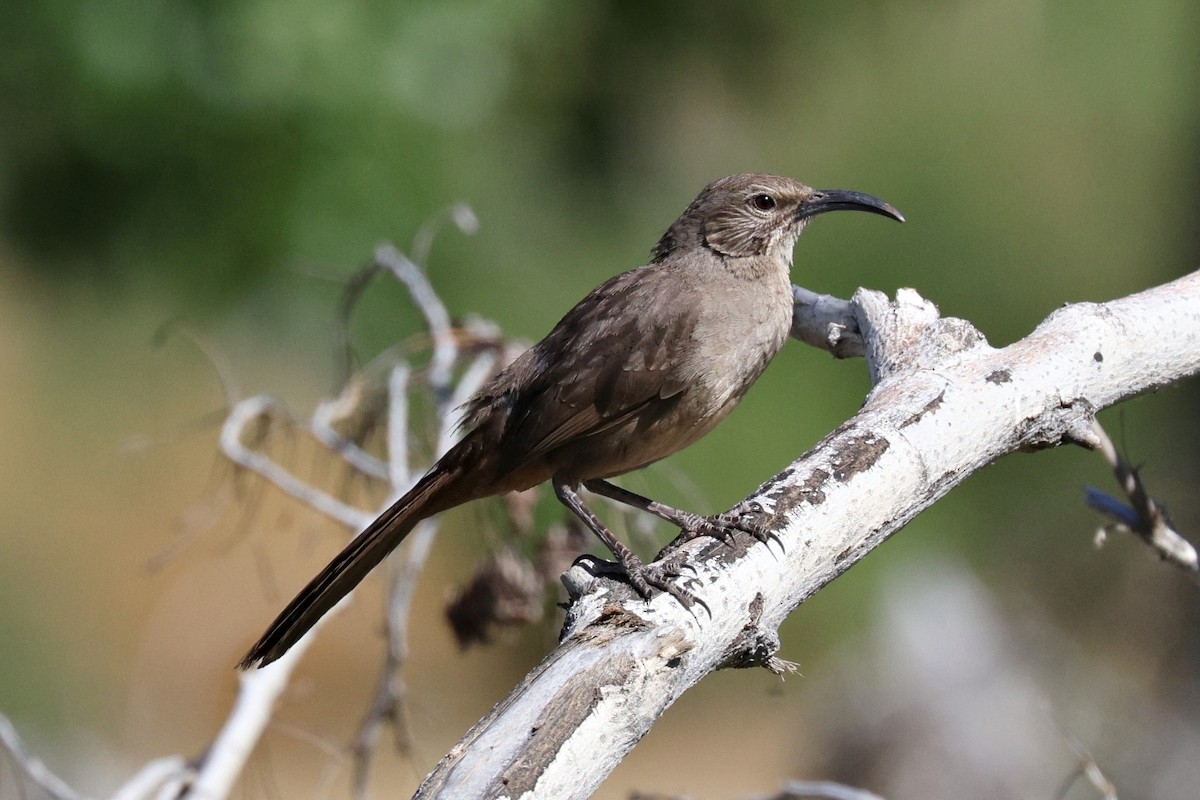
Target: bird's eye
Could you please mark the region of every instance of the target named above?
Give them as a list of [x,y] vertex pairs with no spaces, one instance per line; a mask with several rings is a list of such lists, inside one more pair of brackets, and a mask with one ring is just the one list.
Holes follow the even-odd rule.
[[750,199],[750,204],[759,211],[765,212],[774,210],[777,204],[775,199],[770,194],[761,193],[752,196]]

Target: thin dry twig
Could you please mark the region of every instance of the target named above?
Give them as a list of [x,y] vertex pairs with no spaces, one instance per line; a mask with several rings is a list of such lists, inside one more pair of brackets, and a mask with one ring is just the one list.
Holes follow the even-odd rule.
[[234,404],[222,428],[220,443],[222,453],[237,465],[256,473],[287,494],[354,531],[366,526],[375,516],[365,512],[307,483],[264,454],[244,444],[243,434],[251,426],[263,420],[279,417],[292,422],[291,414],[274,398],[265,394],[248,398]]
[[385,243],[376,248],[375,255],[376,263],[388,270],[408,289],[411,298],[423,315],[433,343],[433,352],[427,380],[433,390],[440,409],[449,398],[452,368],[457,354],[457,348],[450,318],[444,305],[421,268],[390,243]]
[[363,405],[366,388],[358,376],[351,376],[336,397],[321,401],[314,412],[308,429],[315,439],[342,457],[354,469],[367,476],[381,480],[389,480],[389,465],[364,450],[359,444],[337,433],[336,423],[353,418]]
[[880,796],[866,790],[830,781],[789,781],[780,792],[769,800],[806,800],[812,798],[825,798],[829,800],[885,800]]
[[1085,487],[1088,505],[1105,515],[1114,522],[1097,531],[1096,542],[1098,546],[1104,543],[1108,531],[1113,530],[1133,533],[1155,550],[1162,559],[1181,569],[1195,582],[1200,584],[1200,561],[1195,547],[1175,530],[1166,512],[1149,493],[1137,469],[1123,459],[1098,421],[1093,421],[1092,428],[1099,442],[1099,449],[1112,468],[1119,485],[1129,501],[1130,506],[1097,489]]
[[[5,759],[13,765],[14,771],[15,790],[20,797],[34,797],[33,790],[38,790],[54,800],[86,800],[86,796],[75,791],[55,775],[38,759],[26,751],[23,742],[9,719],[0,713],[0,765]],[[4,787],[3,770],[0,770],[0,788]]]
[[[865,790],[830,781],[788,781],[779,792],[768,797],[762,797],[761,800],[844,800],[885,800],[880,796]],[[631,794],[629,800],[689,800],[686,796],[636,792]]]
[[457,203],[428,219],[420,228],[414,238],[411,248],[413,261],[423,268],[427,265],[429,254],[436,236],[447,223],[451,223],[462,233],[472,235],[479,231],[479,222],[472,208],[464,203]]
[[1082,778],[1086,779],[1104,800],[1119,800],[1115,785],[1104,775],[1095,759],[1076,737],[1059,728],[1066,741],[1078,758],[1078,764],[1066,780],[1056,796],[1060,800],[1066,797],[1071,788]]
[[[359,509],[301,479],[256,447],[255,435],[265,425],[282,423],[306,433],[357,475],[388,482],[390,490],[385,507],[416,482],[408,457],[412,428],[407,400],[411,391],[431,393],[438,432],[436,454],[446,451],[457,439],[457,409],[513,352],[494,324],[472,319],[463,327],[456,327],[420,266],[430,242],[422,242],[420,259],[410,259],[388,243],[377,247],[373,264],[354,278],[343,295],[339,330],[342,350],[350,364],[348,320],[373,275],[386,270],[402,283],[425,321],[426,331],[420,340],[433,351],[428,368],[416,371],[404,355],[415,350],[416,339],[380,354],[357,373],[348,375],[334,397],[319,404],[309,419],[299,419],[271,395],[240,399],[230,394],[230,383],[223,380],[230,408],[219,439],[223,455],[293,497],[356,532],[367,526],[376,514]],[[408,738],[403,715],[405,691],[402,670],[407,658],[408,618],[415,581],[427,559],[437,528],[436,520],[427,520],[415,529],[408,544],[392,562],[388,594],[387,630],[388,646],[376,693],[349,751],[357,793],[364,796],[378,736],[384,725],[392,725],[400,749],[407,749]],[[237,708],[198,766],[199,781],[212,796],[225,796],[230,785],[228,776],[237,774],[269,720],[272,707],[304,649],[304,640],[274,665],[243,676]],[[382,424],[386,427],[383,459],[367,451],[360,440]],[[457,208],[451,216],[460,228],[470,228],[469,212]],[[471,356],[456,380],[460,361]],[[205,781],[205,774],[223,777]]]
[[[398,751],[410,753],[412,738],[408,729],[404,700],[407,688],[401,673],[408,657],[408,626],[411,604],[418,576],[427,560],[437,531],[436,519],[421,522],[409,536],[410,544],[391,560],[386,618],[388,646],[373,698],[351,745],[354,756],[355,796],[366,797],[369,772],[379,735],[384,725],[391,725]],[[495,371],[497,354],[485,350],[471,361],[451,391],[447,401],[440,406],[437,454],[445,453],[457,439],[458,420],[457,409]],[[389,452],[396,454],[391,460],[394,485],[403,486],[406,491],[417,479],[409,470],[406,455],[408,448],[407,401],[408,371],[396,369],[389,383]],[[458,360],[459,349],[454,345],[452,364]]]

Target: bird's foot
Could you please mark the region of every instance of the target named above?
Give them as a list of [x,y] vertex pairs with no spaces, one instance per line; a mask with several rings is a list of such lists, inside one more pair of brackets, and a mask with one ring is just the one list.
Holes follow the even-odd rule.
[[622,561],[609,561],[589,556],[580,557],[589,561],[589,569],[594,574],[614,575],[623,578],[644,600],[649,600],[656,589],[674,598],[685,608],[690,609],[697,604],[711,614],[708,605],[681,584],[686,578],[684,572],[689,571],[694,575],[696,571],[681,552],[647,565],[631,553]]
[[666,558],[642,566],[639,572],[630,571],[629,576],[631,582],[644,599],[650,599],[649,587],[656,588],[676,599],[683,607],[690,610],[696,605],[701,606],[711,617],[711,609],[696,595],[681,584],[685,581],[693,578],[684,578],[684,570],[690,571],[694,577],[696,573],[695,567],[687,561],[685,554],[677,553]]
[[748,509],[739,509],[710,516],[691,515],[680,526],[684,538],[689,540],[702,536],[706,536],[717,539],[732,545],[733,537],[739,532],[747,533],[759,541],[764,543],[775,537],[762,521],[762,508],[755,503]]

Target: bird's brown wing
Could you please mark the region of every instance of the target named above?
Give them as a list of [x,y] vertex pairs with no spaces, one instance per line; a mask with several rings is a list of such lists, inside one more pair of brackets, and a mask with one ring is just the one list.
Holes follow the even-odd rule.
[[595,435],[639,416],[649,422],[674,406],[687,384],[674,355],[685,349],[683,341],[692,336],[695,320],[682,298],[659,299],[653,290],[658,276],[667,268],[652,264],[617,276],[588,295],[568,313],[549,334],[496,379],[468,409],[469,419],[487,408],[507,411],[502,448],[502,470],[509,471],[575,440]]

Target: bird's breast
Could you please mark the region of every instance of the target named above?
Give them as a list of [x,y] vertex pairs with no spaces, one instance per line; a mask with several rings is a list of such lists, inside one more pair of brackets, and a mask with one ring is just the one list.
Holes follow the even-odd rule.
[[706,302],[703,323],[697,326],[692,368],[700,398],[706,406],[705,412],[723,418],[762,374],[786,341],[792,318],[791,282],[785,277],[781,280],[747,286],[735,285],[727,292],[723,302]]
[[703,281],[684,294],[687,315],[673,322],[688,334],[671,338],[673,343],[669,356],[659,368],[670,372],[663,384],[681,388],[643,406],[640,412],[579,442],[572,442],[554,452],[555,471],[585,479],[617,475],[645,466],[685,448],[706,435],[730,413],[785,343],[791,323],[792,305],[790,282],[785,273],[780,280],[747,282],[729,278]]

